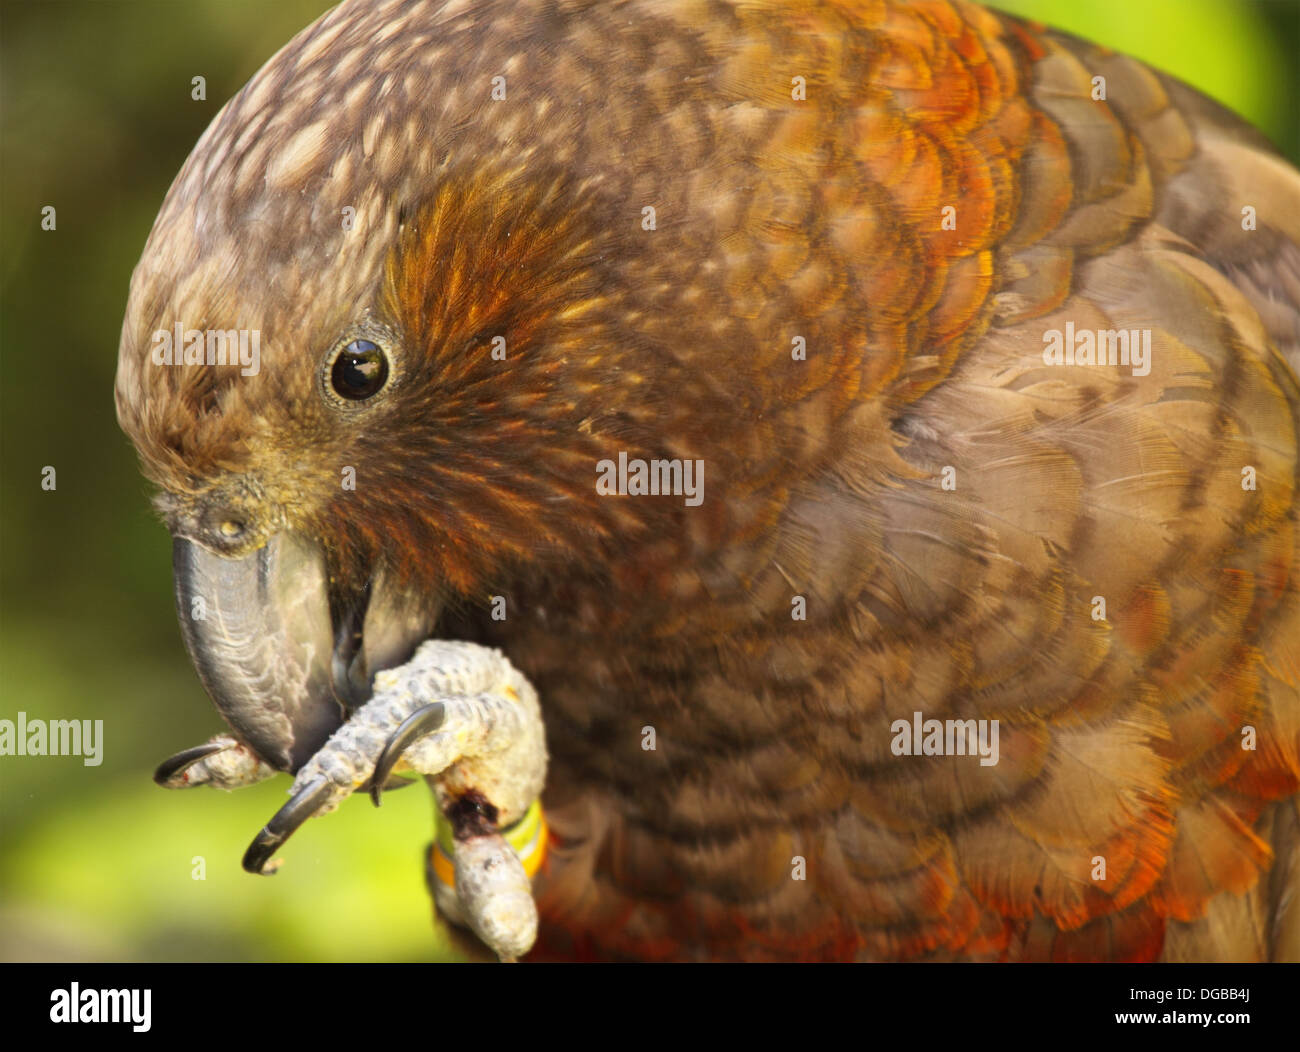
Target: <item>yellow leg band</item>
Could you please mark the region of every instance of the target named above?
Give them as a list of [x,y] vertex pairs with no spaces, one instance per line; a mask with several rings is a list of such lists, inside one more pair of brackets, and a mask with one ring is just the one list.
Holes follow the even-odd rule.
[[[536,874],[545,858],[549,834],[542,807],[539,799],[534,801],[522,818],[512,826],[502,831],[502,835],[519,858],[527,875],[531,878]],[[437,837],[433,848],[432,863],[434,873],[440,882],[451,889],[455,887],[454,864],[454,842],[450,823],[440,817]]]

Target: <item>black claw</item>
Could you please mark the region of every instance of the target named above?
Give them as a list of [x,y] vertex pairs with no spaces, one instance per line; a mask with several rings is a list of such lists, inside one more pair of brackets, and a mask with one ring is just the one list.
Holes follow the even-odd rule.
[[439,701],[424,706],[405,719],[390,736],[378,758],[371,778],[370,791],[371,799],[376,807],[380,806],[382,792],[392,770],[405,750],[415,741],[437,730],[445,720],[445,706]]
[[[404,777],[400,774],[391,776],[383,783],[382,788],[384,792],[390,792],[405,788],[418,783],[418,779]],[[368,779],[360,787],[370,794],[372,786],[372,780]]]
[[194,764],[210,755],[232,747],[231,742],[209,742],[190,748],[176,754],[159,764],[152,777],[155,783],[164,787],[175,777]]
[[266,866],[274,852],[309,818],[324,804],[332,789],[327,779],[319,779],[310,783],[293,796],[272,818],[249,846],[243,858],[242,866],[246,872],[258,875],[269,875],[274,872],[274,868],[267,870]]

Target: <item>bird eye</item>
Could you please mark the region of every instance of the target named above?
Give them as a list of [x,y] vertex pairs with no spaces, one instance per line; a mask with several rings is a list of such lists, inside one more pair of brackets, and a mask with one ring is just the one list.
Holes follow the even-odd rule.
[[365,339],[355,339],[339,350],[331,368],[331,386],[338,395],[349,400],[363,400],[371,397],[381,389],[388,379],[389,367],[385,354],[377,344]]

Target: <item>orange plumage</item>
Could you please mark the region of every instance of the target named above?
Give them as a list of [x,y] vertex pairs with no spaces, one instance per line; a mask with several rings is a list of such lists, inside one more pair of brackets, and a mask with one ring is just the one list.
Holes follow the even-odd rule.
[[[1296,538],[1300,353],[1300,175],[1225,110],[1132,59],[962,1],[563,3],[343,4],[297,38],[221,113],[176,181],[136,273],[123,338],[117,405],[176,530],[236,488],[253,529],[243,552],[278,527],[318,540],[346,580],[381,573],[437,617],[437,634],[499,645],[539,688],[553,761],[546,801],[555,843],[538,885],[545,954],[647,958],[1300,959],[1300,550]],[[174,316],[223,327],[253,320],[268,334],[263,374],[149,369],[147,334]],[[360,324],[391,354],[395,379],[372,405],[339,408],[321,394],[321,362]],[[703,462],[705,500],[598,494],[595,465],[617,455]],[[914,718],[998,721],[999,758],[897,754],[895,727]],[[1055,366],[1043,357],[1053,331],[1150,331],[1150,366]],[[343,465],[357,467],[357,490],[338,489]],[[495,595],[509,601],[504,622],[486,613]]]

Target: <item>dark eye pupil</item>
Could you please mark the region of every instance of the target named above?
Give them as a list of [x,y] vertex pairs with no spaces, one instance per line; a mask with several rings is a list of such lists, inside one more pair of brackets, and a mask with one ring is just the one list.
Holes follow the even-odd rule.
[[379,347],[370,341],[358,339],[351,342],[337,355],[332,368],[331,379],[333,388],[340,396],[353,400],[361,400],[372,396],[382,388],[388,376],[387,360]]

